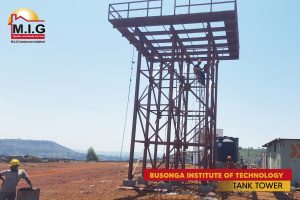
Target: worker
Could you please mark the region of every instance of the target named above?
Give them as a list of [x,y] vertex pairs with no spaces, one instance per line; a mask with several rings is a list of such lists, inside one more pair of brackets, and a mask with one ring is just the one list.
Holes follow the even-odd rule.
[[[205,76],[204,69],[206,68],[201,69],[200,64],[201,66],[202,61],[200,58],[197,62],[197,63],[194,67],[194,74],[195,74],[198,81],[201,85],[205,85]],[[206,63],[205,67],[207,65]]]
[[201,71],[201,67],[200,66],[202,62],[200,58],[197,62],[197,63],[194,67],[194,73],[197,77],[199,75]]
[[235,165],[233,161],[231,156],[229,156],[231,155],[227,156],[227,160],[226,167],[227,169],[231,169],[235,168]]
[[244,160],[242,156],[241,155],[240,160],[241,166],[245,165],[244,164]]
[[32,184],[27,174],[24,170],[20,169],[19,168],[20,164],[19,160],[15,159],[12,159],[9,164],[10,168],[10,170],[5,170],[0,172],[0,180],[2,180],[2,184],[0,192],[0,200],[15,200],[16,196],[16,188],[21,178],[25,179],[29,186],[32,188]]

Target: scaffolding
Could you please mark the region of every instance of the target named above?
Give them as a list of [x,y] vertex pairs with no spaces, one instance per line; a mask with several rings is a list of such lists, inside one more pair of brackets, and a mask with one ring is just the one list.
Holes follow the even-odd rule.
[[[202,152],[197,164],[200,168],[215,168],[215,150],[217,115],[217,96],[219,61],[224,60],[235,60],[239,58],[239,42],[237,8],[236,0],[229,1],[203,0],[142,0],[136,1],[109,4],[108,20],[138,51],[136,74],[136,81],[129,162],[128,179],[132,181],[135,149],[138,144],[143,144],[143,168],[185,169],[187,161],[187,152],[189,148],[197,148]],[[196,67],[200,67],[200,71],[196,71]]]

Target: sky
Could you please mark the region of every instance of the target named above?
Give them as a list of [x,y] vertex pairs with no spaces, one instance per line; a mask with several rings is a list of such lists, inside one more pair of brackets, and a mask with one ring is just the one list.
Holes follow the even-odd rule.
[[[100,151],[119,151],[121,145],[131,63],[132,47],[107,20],[108,4],[123,1],[71,0],[58,1],[12,0],[0,1],[0,138],[15,138],[41,140],[52,140],[73,149],[86,149],[91,146]],[[259,147],[276,138],[299,138],[300,89],[300,63],[299,59],[300,29],[298,25],[300,1],[290,0],[288,4],[286,0],[238,0],[240,46],[240,59],[236,61],[224,61],[220,62],[218,108],[218,128],[224,129],[224,134],[240,138],[240,147]],[[35,11],[41,19],[46,20],[46,44],[11,44],[10,39],[10,30],[7,22],[11,12],[19,8],[29,8]],[[125,136],[124,151],[129,151],[130,132],[132,117],[133,92],[130,98],[129,114]]]

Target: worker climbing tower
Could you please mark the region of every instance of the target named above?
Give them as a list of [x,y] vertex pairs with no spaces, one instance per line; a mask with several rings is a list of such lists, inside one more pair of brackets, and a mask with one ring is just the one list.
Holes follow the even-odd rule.
[[143,168],[163,168],[167,169],[176,168],[184,169],[190,158],[188,153],[189,149],[198,149],[197,165],[201,168],[214,168],[215,162],[215,152],[217,108],[218,68],[221,60],[235,60],[239,58],[239,44],[237,6],[236,0],[139,0],[112,4],[109,5],[108,21],[138,50],[136,73],[136,81],[132,127],[128,179],[133,179],[133,168],[136,148],[140,148],[143,152]]

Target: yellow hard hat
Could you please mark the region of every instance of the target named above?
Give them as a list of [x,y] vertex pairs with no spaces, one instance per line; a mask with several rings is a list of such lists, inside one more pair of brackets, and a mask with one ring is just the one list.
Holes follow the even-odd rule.
[[11,167],[15,166],[19,166],[20,165],[20,161],[17,159],[12,159],[9,163],[10,168]]

